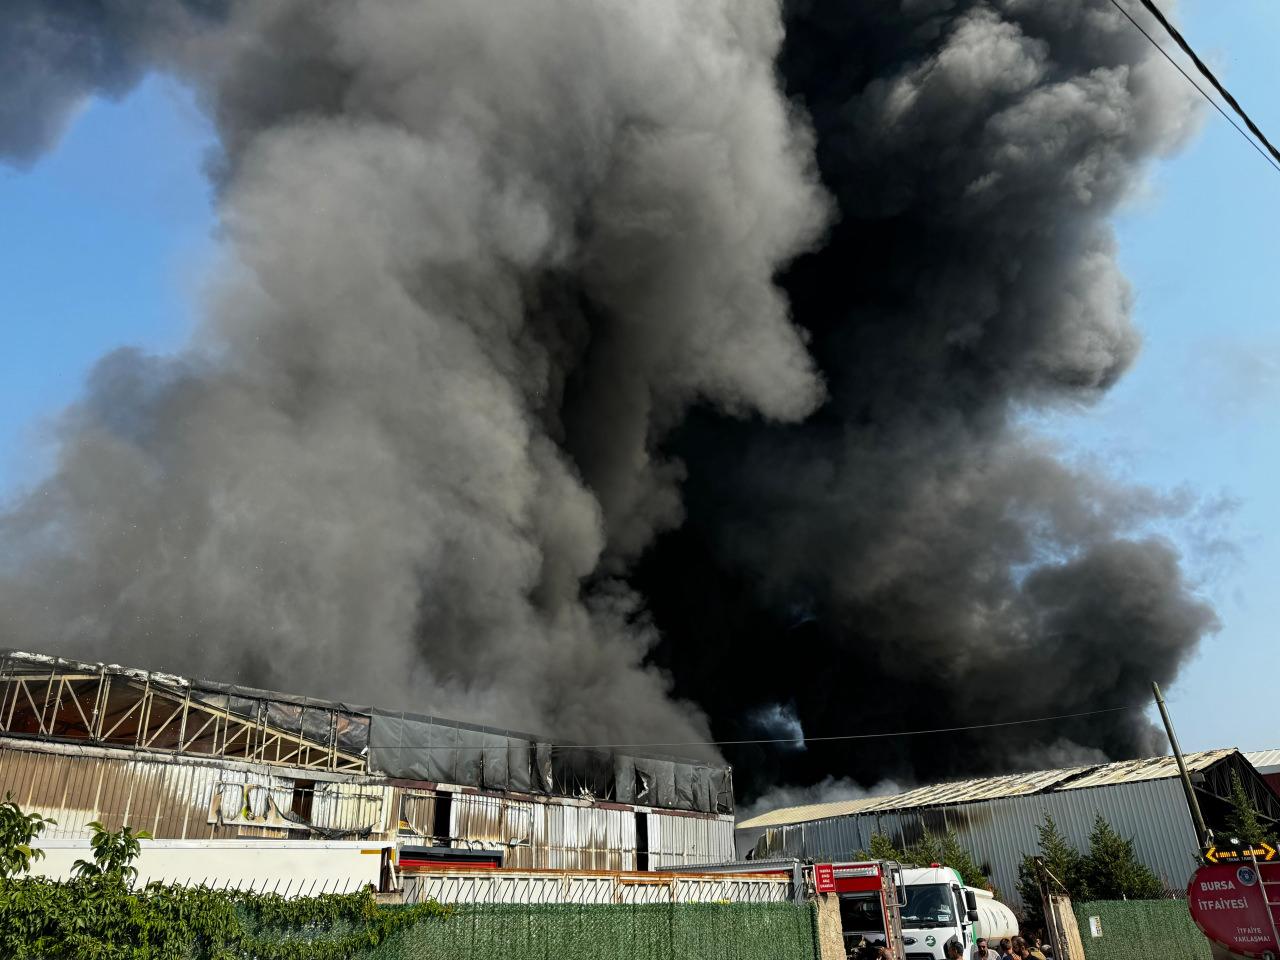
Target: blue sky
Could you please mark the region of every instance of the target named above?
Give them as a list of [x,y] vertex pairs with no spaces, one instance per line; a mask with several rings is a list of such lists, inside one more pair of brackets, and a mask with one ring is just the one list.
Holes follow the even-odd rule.
[[168,351],[182,345],[192,325],[202,263],[211,256],[214,223],[210,191],[202,172],[203,159],[214,142],[212,132],[181,87],[159,78],[146,81],[123,103],[91,102],[80,114],[59,146],[26,172],[0,167],[0,357],[0,498],[36,475],[48,458],[42,422],[76,396],[90,366],[105,352],[127,343]]
[[[1126,205],[1116,220],[1122,267],[1136,290],[1136,321],[1144,335],[1144,348],[1134,368],[1096,408],[1039,417],[1040,425],[1082,455],[1101,461],[1120,477],[1169,489],[1184,488],[1208,502],[1226,500],[1234,505],[1227,513],[1206,512],[1175,537],[1184,551],[1187,567],[1218,611],[1222,626],[1166,695],[1185,750],[1230,745],[1248,749],[1280,746],[1280,726],[1272,705],[1280,675],[1280,650],[1275,631],[1280,619],[1280,329],[1276,323],[1277,224],[1280,220],[1280,178],[1216,112],[1209,111],[1199,135],[1182,153],[1155,166],[1149,187]],[[1184,34],[1274,143],[1280,136],[1280,68],[1275,53],[1280,37],[1280,5],[1271,0],[1182,0],[1178,7]],[[1226,538],[1233,549],[1214,549],[1212,540]],[[1170,66],[1170,82],[1185,83]]]
[[[1125,480],[1189,492],[1207,504],[1230,503],[1227,512],[1202,511],[1171,529],[1201,590],[1215,604],[1223,625],[1167,694],[1186,749],[1233,745],[1248,749],[1280,746],[1280,727],[1268,705],[1280,676],[1280,648],[1272,633],[1280,615],[1280,334],[1275,323],[1276,224],[1280,223],[1280,175],[1268,167],[1217,114],[1208,114],[1201,135],[1179,155],[1153,168],[1150,186],[1117,216],[1121,261],[1137,292],[1136,320],[1145,335],[1144,351],[1126,379],[1095,408],[1036,414],[1034,421],[1076,456],[1094,459]],[[42,424],[75,396],[93,360],[122,343],[166,352],[182,345],[192,325],[202,272],[213,254],[211,193],[201,171],[213,134],[187,95],[170,81],[152,77],[121,103],[88,103],[58,146],[28,171],[0,171],[0,501],[35,479],[49,460]],[[1265,130],[1280,138],[1279,4],[1271,0],[1183,0],[1178,9],[1186,34]],[[1170,66],[1168,83],[1183,83]]]

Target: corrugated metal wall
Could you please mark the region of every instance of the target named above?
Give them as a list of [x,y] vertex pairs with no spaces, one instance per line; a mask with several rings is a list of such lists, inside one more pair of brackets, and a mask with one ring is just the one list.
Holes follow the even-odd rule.
[[[278,809],[289,812],[298,782],[293,778],[242,769],[168,761],[130,759],[85,753],[48,753],[0,747],[0,792],[10,792],[23,808],[52,817],[58,822],[43,835],[50,839],[85,839],[89,822],[96,820],[113,830],[127,823],[160,839],[222,839],[253,836],[287,837],[287,827],[256,825],[237,815],[247,806],[254,819],[266,816],[268,796]],[[310,822],[326,830],[361,830],[371,826],[376,834],[386,834],[391,788],[377,785],[302,780],[303,789],[313,793]],[[225,819],[238,822],[208,823],[216,796]]]
[[1079,850],[1086,850],[1095,819],[1100,814],[1121,836],[1134,838],[1136,855],[1171,889],[1183,889],[1194,868],[1198,846],[1179,781],[1164,779],[985,801],[892,813],[856,815],[766,830],[765,856],[793,856],[816,859],[843,859],[868,848],[873,832],[889,836],[899,848],[918,840],[925,828],[936,833],[952,829],[980,863],[988,865],[1002,899],[1016,907],[1022,905],[1017,891],[1017,873],[1022,857],[1038,850],[1037,828],[1050,813],[1065,837]]
[[540,805],[534,816],[532,848],[528,853],[529,863],[520,847],[512,850],[511,865],[539,868],[596,870],[634,870],[636,844],[635,813],[629,810],[551,805]]
[[670,867],[726,862],[734,859],[733,838],[733,822],[728,820],[713,820],[665,815],[652,812],[648,815],[649,867],[655,871]]
[[371,836],[475,849],[502,849],[508,866],[517,868],[622,871],[637,869],[637,816],[648,816],[649,869],[732,860],[732,820],[641,813],[633,809],[450,792],[448,837],[433,837],[438,792],[362,782],[316,780],[304,770],[299,778],[231,766],[170,759],[163,760],[72,750],[51,752],[0,746],[0,795],[9,790],[22,807],[57,820],[45,835],[49,839],[86,839],[89,821],[99,820],[112,830],[126,823],[149,831],[157,839],[221,839],[290,836],[291,823],[285,816],[301,801],[312,825],[325,830],[370,832]]
[[0,749],[0,783],[24,809],[52,817],[58,822],[43,834],[50,839],[86,839],[89,822],[96,820],[113,830],[127,823],[164,838],[240,837],[240,827],[207,823],[210,802],[223,771],[194,765],[151,763],[96,756],[79,756]]

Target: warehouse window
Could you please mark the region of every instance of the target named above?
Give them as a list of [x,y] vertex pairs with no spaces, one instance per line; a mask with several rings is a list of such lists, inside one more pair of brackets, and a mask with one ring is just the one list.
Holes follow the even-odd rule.
[[448,843],[451,838],[451,820],[452,794],[447,791],[440,791],[437,795],[433,814],[432,833],[434,840],[438,843]]
[[312,820],[312,815],[315,789],[316,785],[315,781],[303,780],[295,780],[291,804],[291,812],[310,824]]
[[635,826],[636,842],[636,870],[646,872],[649,868],[648,831],[648,815],[644,813],[635,813],[636,822]]

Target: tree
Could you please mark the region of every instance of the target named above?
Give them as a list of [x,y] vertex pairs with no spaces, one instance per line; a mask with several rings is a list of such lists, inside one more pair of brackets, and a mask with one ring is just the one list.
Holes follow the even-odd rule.
[[1247,793],[1237,771],[1231,770],[1231,782],[1230,811],[1224,823],[1228,838],[1252,846],[1272,840],[1273,836],[1263,824],[1257,810]]
[[[1151,870],[1137,860],[1132,839],[1123,839],[1099,814],[1090,837],[1090,849],[1082,865],[1081,877],[1088,899],[1110,900],[1131,899],[1158,899],[1164,896],[1164,886]],[[1073,897],[1086,898],[1073,892]]]
[[9,793],[0,805],[0,878],[7,878],[28,871],[31,861],[43,858],[45,852],[31,846],[48,825],[55,824],[54,820],[32,813],[24,813]]
[[955,831],[948,831],[944,834],[931,834],[926,830],[921,839],[900,852],[886,834],[872,833],[868,849],[856,851],[855,856],[861,859],[885,860],[920,866],[935,863],[952,868],[959,874],[964,884],[980,888],[990,888],[990,882],[970,852],[962,846]]
[[[1063,837],[1052,816],[1046,813],[1043,823],[1037,827],[1038,839],[1038,856],[1051,876],[1050,883],[1056,879],[1074,899],[1089,899],[1083,876],[1083,856]],[[1034,855],[1026,855],[1019,867],[1018,889],[1027,915],[1027,926],[1034,928],[1044,928],[1044,921],[1038,874]]]
[[922,865],[937,863],[955,870],[965,885],[986,889],[990,882],[971,853],[962,846],[956,833],[950,830],[942,834],[933,834],[926,830],[919,841],[907,848],[902,859],[906,862]]
[[869,850],[859,850],[857,855],[859,860],[902,860],[902,854],[888,837],[882,833],[872,833],[872,839]]
[[93,821],[88,826],[94,831],[90,842],[94,861],[76,860],[73,865],[74,873],[83,878],[101,877],[130,882],[137,877],[138,869],[131,864],[141,853],[140,839],[149,839],[151,835],[145,829],[135,832],[127,825],[117,832],[108,831],[101,822]]
[[942,836],[940,846],[941,858],[937,861],[956,870],[965,885],[983,889],[990,888],[990,881],[970,851],[961,844],[955,832],[949,830]]

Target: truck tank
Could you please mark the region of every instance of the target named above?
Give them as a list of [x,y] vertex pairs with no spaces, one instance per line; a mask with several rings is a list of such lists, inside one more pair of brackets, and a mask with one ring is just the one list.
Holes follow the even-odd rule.
[[993,945],[998,944],[999,940],[1017,935],[1019,927],[1017,919],[1009,907],[994,898],[990,891],[972,888],[965,888],[973,891],[976,897],[978,916],[975,926],[977,936],[985,938]]

